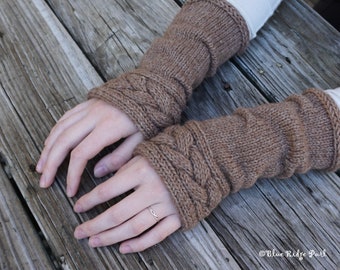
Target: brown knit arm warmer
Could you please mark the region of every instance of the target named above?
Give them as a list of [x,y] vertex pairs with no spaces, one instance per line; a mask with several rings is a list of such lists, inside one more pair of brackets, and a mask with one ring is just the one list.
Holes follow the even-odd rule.
[[334,170],[339,168],[340,116],[339,110],[333,100],[326,94],[321,91],[312,89],[299,96],[292,96],[282,103],[263,105],[255,108],[245,109],[239,109],[231,116],[227,116],[202,122],[192,121],[182,126],[171,126],[151,140],[143,143],[136,149],[135,154],[146,157],[164,181],[172,194],[182,219],[182,225],[184,229],[190,228],[210,213],[219,203],[228,194],[253,185],[257,179],[272,177],[286,178],[295,173],[304,173],[311,169]]
[[156,39],[144,56],[138,68],[106,83],[101,86],[90,91],[88,98],[98,98],[106,101],[126,113],[139,128],[146,139],[155,135],[163,128],[179,122],[180,116],[193,89],[200,84],[205,77],[214,74],[218,66],[246,47],[249,39],[249,32],[245,21],[235,8],[223,0],[188,0],[169,27],[162,38]]

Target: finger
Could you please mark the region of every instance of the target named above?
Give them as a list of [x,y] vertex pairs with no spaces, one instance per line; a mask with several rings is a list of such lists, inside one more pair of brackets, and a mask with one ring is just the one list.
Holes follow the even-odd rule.
[[98,100],[94,99],[90,99],[77,105],[73,108],[67,111],[58,121],[63,121],[73,115],[81,111],[86,111],[85,109],[90,105],[93,103],[94,103]]
[[142,251],[159,243],[176,231],[181,227],[180,219],[178,215],[170,215],[165,218],[161,221],[153,228],[140,236],[123,242],[120,246],[120,252],[124,254],[129,253],[138,252]]
[[151,198],[144,198],[140,191],[136,191],[124,198],[124,199],[93,219],[86,222],[82,224],[77,227],[74,234],[75,238],[80,239],[96,235],[102,232],[117,226],[125,222],[140,212],[152,203],[150,203]]
[[[153,226],[161,220],[166,217],[174,214],[172,208],[165,204],[157,204],[145,209],[121,225],[103,232],[99,234],[90,237],[89,241],[89,245],[92,247],[108,246],[140,235],[147,230]],[[163,215],[158,215],[159,212]]]
[[137,178],[132,178],[125,172],[118,173],[114,176],[109,179],[96,187],[88,193],[83,196],[76,202],[74,207],[74,211],[79,213],[87,211],[95,206],[103,203],[119,196],[135,188],[140,184]]
[[80,198],[76,203],[74,207],[74,212],[83,212],[89,210],[95,206],[110,200],[131,190],[139,188],[142,182],[148,179],[148,184],[152,184],[152,189],[148,188],[149,187],[140,188],[142,192],[144,192],[143,196],[150,197],[150,191],[155,204],[156,200],[164,200],[164,198],[170,198],[167,189],[161,185],[164,188],[159,188],[159,184],[157,184],[158,176],[154,171],[150,171],[145,169],[148,163],[142,157],[138,156],[132,159],[121,168],[115,175],[96,187],[91,191]]
[[71,197],[77,192],[80,181],[81,176],[85,168],[88,161],[89,160],[97,155],[103,148],[116,142],[125,137],[127,132],[121,129],[115,132],[110,132],[104,123],[95,129],[74,148],[71,153],[70,158],[69,167],[67,177],[67,195]]
[[66,130],[81,120],[86,117],[89,111],[88,108],[91,108],[91,105],[97,102],[101,102],[96,99],[92,99],[85,102],[79,104],[75,107],[68,111],[59,119],[54,127],[53,127],[45,141],[45,145],[38,162],[36,168],[37,172],[42,173],[47,158],[50,150],[53,146],[58,137]]
[[81,141],[91,132],[92,128],[86,121],[80,121],[75,125],[68,129],[58,137],[48,154],[44,168],[42,173],[40,184],[41,187],[47,187],[51,185],[58,168],[65,158],[71,149],[73,149]]
[[143,136],[139,131],[129,137],[111,153],[107,155],[99,161],[96,165],[94,169],[94,173],[95,177],[102,177],[112,172],[117,170],[123,166],[127,161],[131,159],[134,150],[137,145],[143,141]]
[[63,120],[59,120],[55,126],[52,129],[49,135],[46,139],[44,148],[41,153],[39,160],[36,167],[37,172],[42,173],[43,170],[48,156],[51,149],[61,134],[81,120],[86,114],[86,112],[82,111],[71,115]]

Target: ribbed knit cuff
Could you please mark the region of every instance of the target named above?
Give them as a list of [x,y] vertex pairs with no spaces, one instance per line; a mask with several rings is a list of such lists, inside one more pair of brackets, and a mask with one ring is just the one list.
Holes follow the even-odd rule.
[[237,53],[243,51],[248,42],[249,36],[247,25],[236,9],[223,0],[212,1],[208,0],[197,1],[193,0],[185,4],[165,33],[163,37],[154,41],[151,47],[146,53],[137,69],[108,82],[101,86],[90,91],[88,98],[98,98],[106,101],[126,113],[137,126],[146,138],[152,137],[165,127],[179,122],[181,114],[193,89],[201,83],[205,77],[214,74],[218,66]]
[[[315,160],[311,167],[314,169],[320,169],[328,171],[337,171],[340,167],[340,112],[339,108],[333,99],[328,95],[322,91],[315,89],[310,89],[305,91],[305,95],[311,99],[315,99],[314,103],[319,103],[322,108],[325,115],[325,119],[329,119],[328,122],[329,124],[322,127],[323,130],[329,129],[329,131],[331,134],[329,138],[329,142],[330,146],[327,151],[326,145],[322,145],[321,143],[317,143],[313,148]],[[316,129],[316,133],[310,133],[314,136],[310,139],[310,143],[325,141],[324,139],[324,135],[320,134]],[[310,118],[310,124],[311,126],[315,125],[316,118]],[[327,155],[326,151],[334,156],[327,160]],[[321,156],[320,153],[324,153]]]
[[206,217],[220,202],[228,194],[251,186],[260,178],[277,177],[286,178],[295,173],[304,173],[312,169],[327,170],[337,170],[340,166],[339,150],[340,136],[340,112],[333,100],[326,94],[319,90],[311,89],[302,94],[289,97],[285,102],[274,104],[268,104],[248,109],[238,109],[233,115],[200,122],[196,121],[189,122],[182,126],[173,126],[168,128],[162,133],[138,146],[134,155],[141,155],[148,159],[167,186],[172,195],[181,217],[183,229],[191,228],[200,220]]

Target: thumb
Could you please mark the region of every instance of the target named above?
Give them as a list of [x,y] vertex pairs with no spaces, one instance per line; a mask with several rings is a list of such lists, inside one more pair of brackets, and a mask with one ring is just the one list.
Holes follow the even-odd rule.
[[116,171],[124,165],[128,161],[132,158],[133,151],[137,145],[143,141],[143,137],[142,133],[138,132],[125,139],[123,143],[118,146],[113,152],[107,155],[103,158],[95,165],[94,172],[95,177],[102,177],[114,171]]

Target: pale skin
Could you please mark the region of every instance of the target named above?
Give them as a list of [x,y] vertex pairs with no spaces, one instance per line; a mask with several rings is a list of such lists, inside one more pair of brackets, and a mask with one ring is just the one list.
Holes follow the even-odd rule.
[[[128,191],[133,190],[128,196],[98,216],[80,225],[75,229],[74,236],[78,239],[89,238],[89,244],[92,248],[120,243],[120,253],[129,253],[142,251],[160,242],[180,228],[181,224],[179,215],[168,189],[155,171],[146,159],[140,156],[132,157],[133,150],[143,140],[143,136],[126,114],[103,101],[96,99],[91,99],[79,105],[67,112],[56,124],[45,141],[45,145],[37,165],[36,170],[41,173],[40,186],[46,188],[52,185],[57,170],[70,151],[70,158],[67,175],[67,186],[66,191],[68,196],[72,197],[77,193],[82,174],[88,161],[99,153],[104,148],[124,138],[123,142],[119,147],[99,161],[94,168],[95,177],[101,177],[111,172],[116,171],[115,175],[80,198],[74,205],[74,211],[79,213],[84,212],[102,203],[110,200]],[[157,216],[152,215],[150,207]]]

